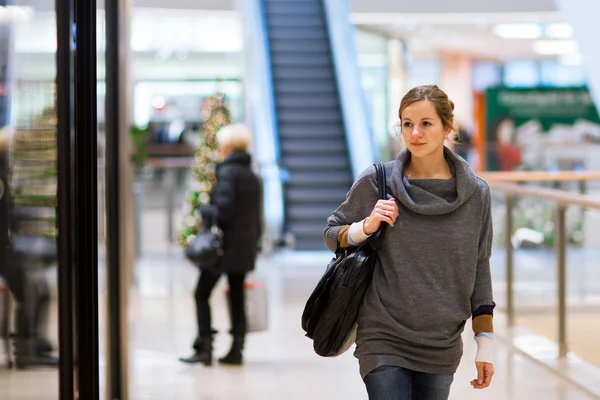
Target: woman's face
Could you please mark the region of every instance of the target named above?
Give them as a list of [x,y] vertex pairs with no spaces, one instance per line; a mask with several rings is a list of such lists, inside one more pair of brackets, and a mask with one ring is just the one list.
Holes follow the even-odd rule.
[[233,148],[230,146],[225,146],[221,145],[219,146],[219,150],[220,160],[222,161],[226,159],[233,152]]
[[430,101],[423,100],[411,104],[403,110],[401,117],[402,136],[411,154],[416,157],[423,157],[443,151],[444,140],[449,132],[444,126],[433,105]]

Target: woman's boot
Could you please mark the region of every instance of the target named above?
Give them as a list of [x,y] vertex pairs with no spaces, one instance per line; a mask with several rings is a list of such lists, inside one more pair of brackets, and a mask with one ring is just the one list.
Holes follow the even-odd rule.
[[15,358],[15,365],[17,369],[23,369],[39,367],[57,367],[59,364],[59,359],[49,354],[38,354],[36,347],[36,340],[30,338],[14,336],[13,339]]
[[243,357],[242,353],[244,346],[245,337],[240,335],[235,335],[237,336],[233,336],[233,339],[230,351],[227,355],[218,359],[219,363],[230,365],[243,365]]
[[212,348],[213,339],[213,335],[207,335],[205,336],[201,336],[196,339],[193,345],[195,352],[194,354],[188,357],[184,358],[179,358],[179,360],[183,362],[192,364],[197,363],[201,363],[207,366],[212,366],[212,354],[213,346]]

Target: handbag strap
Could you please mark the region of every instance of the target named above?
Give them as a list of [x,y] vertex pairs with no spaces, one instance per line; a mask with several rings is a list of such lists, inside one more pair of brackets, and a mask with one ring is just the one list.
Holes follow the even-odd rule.
[[[385,167],[383,163],[374,164],[376,170],[377,188],[378,186],[379,199],[387,200],[386,174]],[[383,240],[383,237],[388,227],[388,223],[381,223],[379,228],[372,239],[371,244],[374,249],[379,250]]]
[[[376,163],[374,164],[376,171],[376,178],[378,190],[379,198],[384,200],[387,199],[386,173],[384,163]],[[371,240],[368,242],[372,243],[372,247],[378,250],[381,244],[384,233],[388,226],[386,223],[382,223],[377,231],[373,234]],[[337,243],[336,254],[341,250],[339,240]]]
[[379,198],[385,200],[387,199],[386,186],[386,173],[385,168],[383,163],[375,163],[377,183],[379,194]]

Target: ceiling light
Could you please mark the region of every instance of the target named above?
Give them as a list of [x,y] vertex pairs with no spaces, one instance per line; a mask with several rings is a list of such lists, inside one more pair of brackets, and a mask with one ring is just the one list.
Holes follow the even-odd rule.
[[545,35],[550,38],[559,39],[570,39],[573,35],[573,28],[571,24],[565,23],[557,23],[551,24],[546,26],[545,31]]
[[532,50],[536,53],[542,55],[553,55],[570,54],[578,52],[578,44],[576,41],[568,40],[539,40],[534,42],[532,46]]
[[34,12],[33,8],[28,6],[0,6],[0,22],[8,21],[11,22],[27,22],[31,20],[33,16]]
[[542,33],[541,28],[538,24],[521,23],[523,24],[499,24],[494,26],[493,31],[496,35],[502,38],[507,39],[536,39],[540,37]]

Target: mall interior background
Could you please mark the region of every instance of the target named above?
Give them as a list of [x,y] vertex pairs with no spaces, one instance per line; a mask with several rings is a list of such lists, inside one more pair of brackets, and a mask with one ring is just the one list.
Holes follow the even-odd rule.
[[[354,33],[351,68],[355,67],[365,119],[365,130],[373,147],[372,161],[393,160],[403,146],[396,137],[398,104],[404,92],[419,84],[438,84],[454,100],[463,143],[456,149],[482,174],[488,171],[600,171],[599,69],[588,16],[573,10],[569,1],[551,0],[441,2],[433,0],[419,1],[350,0],[346,12],[335,19]],[[211,97],[221,94],[234,122],[243,122],[255,129],[259,112],[249,98],[259,98],[255,71],[250,73],[248,50],[257,44],[248,36],[251,12],[239,12],[255,1],[177,0],[172,1],[140,0],[124,3],[124,87],[123,115],[128,127],[120,132],[139,144],[142,136],[146,158],[129,166],[133,179],[125,197],[130,204],[132,260],[124,274],[131,277],[131,319],[154,330],[151,309],[175,291],[192,290],[187,281],[195,279],[195,270],[183,260],[177,237],[183,225],[184,206],[192,181],[189,169],[209,110]],[[56,96],[56,12],[51,0],[14,0],[0,8],[2,84],[10,94],[2,106],[4,132],[31,132],[33,123],[56,124],[52,111]],[[516,313],[519,327],[552,347],[557,338],[555,259],[553,249],[557,239],[553,204],[522,198],[514,206],[515,285]],[[599,213],[573,205],[567,209],[568,262],[569,340],[573,355],[589,379],[600,381],[600,348],[592,338],[600,334]],[[106,329],[106,206],[105,135],[106,19],[103,0],[97,3],[98,218],[100,337]],[[59,375],[54,369],[8,370],[0,364],[0,399],[54,399]],[[319,239],[303,242],[290,226],[278,220],[270,226],[263,259],[290,253],[301,258],[313,254],[317,269],[328,257]],[[494,193],[495,248],[494,263],[494,286],[500,313],[505,309],[505,205],[503,193]],[[49,340],[57,343],[57,276],[55,264],[40,269],[50,285]],[[597,181],[566,183],[552,182],[532,185],[594,195],[600,191]],[[144,342],[144,335],[131,325],[129,367],[136,368],[135,341]],[[260,153],[265,132],[256,132],[253,150]],[[276,175],[286,186],[289,171],[279,164]],[[134,390],[143,391],[145,380],[132,384],[130,399],[137,399]],[[105,367],[106,343],[100,339],[100,366]],[[257,170],[272,177],[271,165],[261,165],[259,156]],[[7,308],[8,292],[2,291],[2,310]],[[152,263],[178,264],[174,271]],[[101,367],[101,393],[108,384]],[[43,186],[44,194],[51,195],[53,185]],[[265,271],[277,270],[267,261]]]

